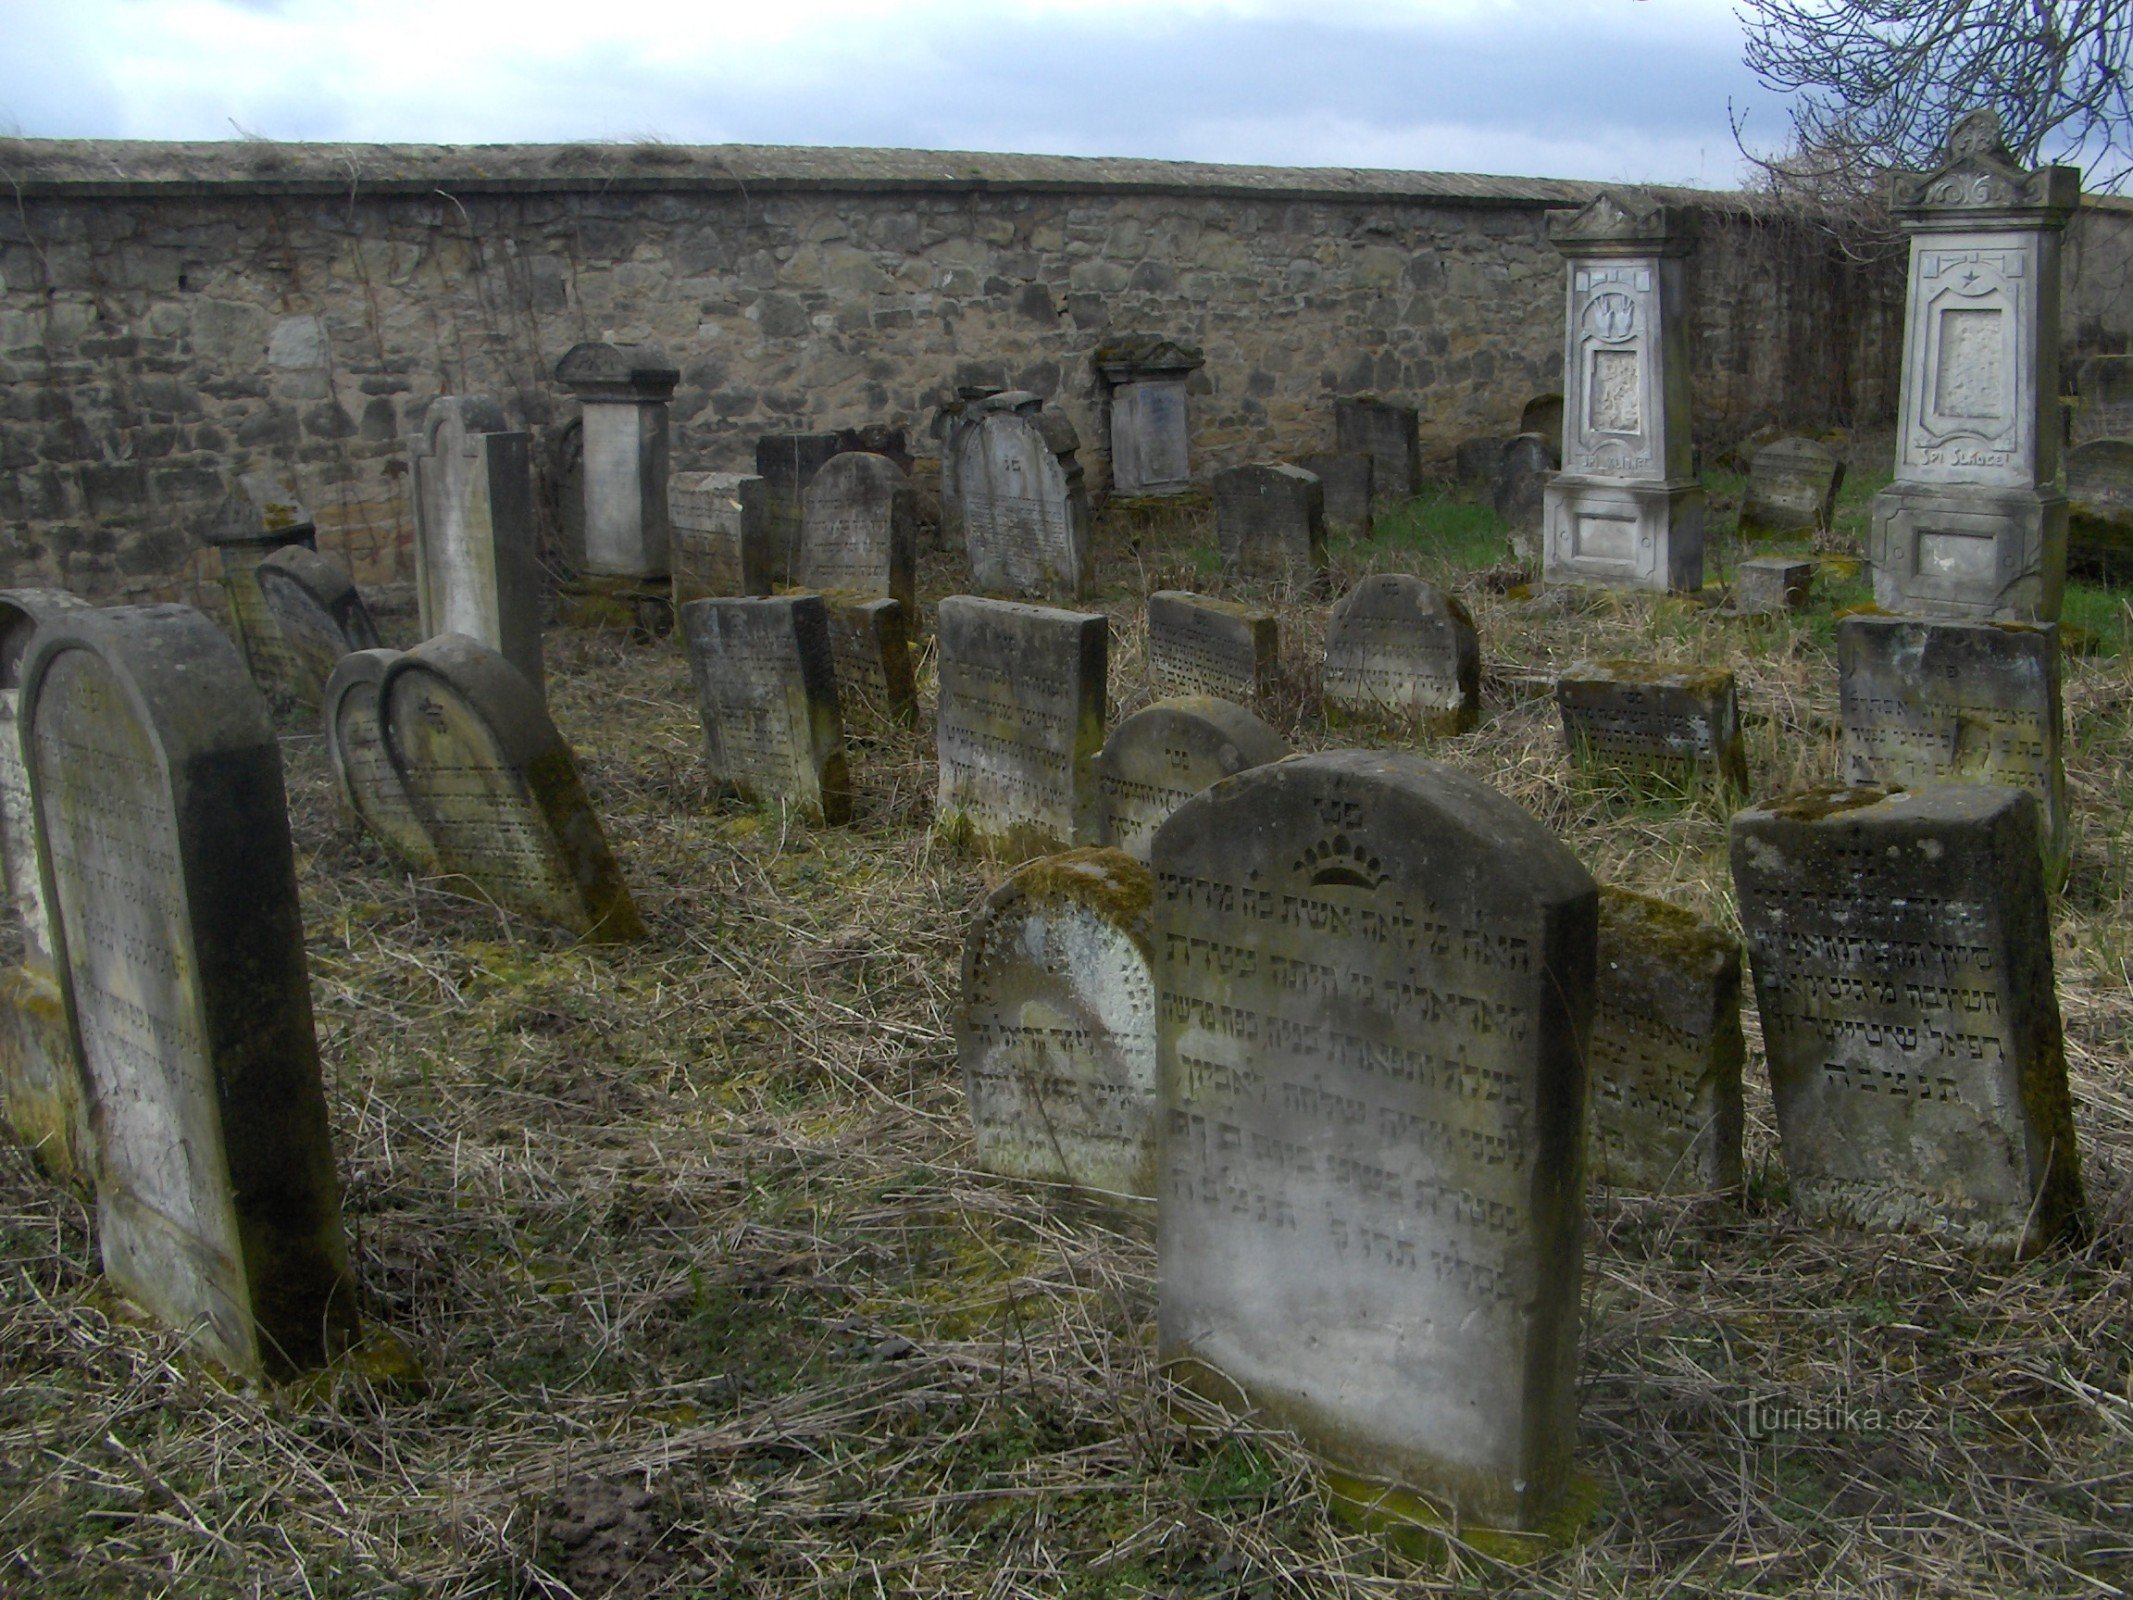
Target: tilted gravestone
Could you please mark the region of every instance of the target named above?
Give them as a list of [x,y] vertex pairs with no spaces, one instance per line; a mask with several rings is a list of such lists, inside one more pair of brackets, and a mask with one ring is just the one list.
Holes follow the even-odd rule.
[[1728,670],[1670,668],[1636,661],[1578,662],[1557,679],[1557,698],[1568,752],[1580,765],[1633,777],[1652,777],[1686,786],[1710,779],[1735,795],[1747,792],[1748,780],[1734,675]]
[[1184,804],[1158,832],[1153,851],[1163,1165],[1158,1213],[1159,1349],[1185,1380],[1291,1427],[1336,1471],[1335,1490],[1365,1502],[1415,1493],[1468,1523],[1533,1530],[1561,1508],[1571,1478],[1584,1198],[1585,1057],[1592,1006],[1597,888],[1550,831],[1480,780],[1405,753],[1343,750],[1251,769]]
[[1358,450],[1305,454],[1295,464],[1320,479],[1323,495],[1323,512],[1326,526],[1368,536],[1372,526],[1375,462],[1371,454]]
[[1177,494],[1191,486],[1187,387],[1191,374],[1205,364],[1200,351],[1167,339],[1145,338],[1112,342],[1096,350],[1092,361],[1108,390],[1112,490],[1122,496]]
[[[929,425],[929,432],[939,443],[939,487],[942,540],[952,548],[964,539],[962,498],[959,475],[961,455],[960,443],[964,434],[979,425],[989,407],[986,403],[1005,392],[1000,385],[959,385],[953,397],[938,407]],[[1017,390],[1017,399],[1035,411],[1043,402],[1033,394]]]
[[501,652],[538,689],[543,688],[541,585],[531,479],[529,434],[511,429],[500,404],[483,396],[442,396],[429,405],[422,432],[409,441],[415,524],[415,574],[422,636],[451,632],[466,634]]
[[1816,563],[1785,558],[1755,558],[1738,563],[1734,570],[1730,610],[1734,615],[1771,615],[1803,610],[1808,602]]
[[756,447],[756,472],[765,482],[767,521],[774,579],[788,574],[799,545],[805,490],[817,471],[844,448],[839,434],[831,432],[771,434],[759,437]]
[[1299,580],[1315,580],[1325,568],[1325,540],[1322,484],[1311,474],[1291,465],[1263,463],[1225,470],[1215,475],[1213,485],[1217,538],[1225,568],[1240,574]]
[[1835,500],[1845,474],[1845,464],[1834,452],[1816,441],[1796,437],[1781,439],[1753,453],[1745,495],[1738,516],[1738,530],[1742,537],[1778,537],[1829,530],[1833,523]]
[[1851,783],[1913,788],[1940,782],[1973,781],[2005,784],[2030,791],[2041,807],[2047,882],[2055,887],[2065,880],[2071,844],[2064,771],[2061,649],[2057,624],[1935,622],[1857,614],[1839,619],[1837,630],[1840,699],[1847,778]]
[[2133,570],[2133,439],[2098,439],[2074,447],[2066,457],[2066,489],[2069,502],[2068,563],[2076,571],[2122,584]]
[[1107,697],[1108,623],[1106,617],[964,595],[944,598],[938,612],[939,699],[936,723],[939,782],[936,813],[942,827],[984,853],[1014,860],[1100,842],[1099,802],[1093,765],[1104,738]]
[[1739,943],[1687,910],[1645,896],[1603,886],[1599,906],[1595,1007],[1590,1040],[1590,1174],[1594,1182],[1645,1193],[1690,1193],[1737,1187],[1742,1177],[1744,1035],[1741,1022],[1742,981]]
[[669,404],[680,374],[663,351],[651,345],[621,345],[592,341],[576,345],[558,362],[555,378],[579,399],[582,407],[585,562],[592,578],[667,579],[670,565],[667,494],[669,462]]
[[1440,735],[1465,731],[1476,725],[1479,703],[1479,648],[1473,621],[1462,604],[1433,585],[1409,575],[1387,574],[1364,577],[1334,606],[1327,629],[1321,693],[1329,710],[1366,718],[1393,719]]
[[712,779],[751,800],[788,801],[818,820],[836,824],[848,820],[851,800],[826,606],[819,594],[715,599],[692,601],[681,612]]
[[415,812],[404,781],[387,756],[379,714],[378,687],[388,667],[402,654],[395,649],[371,649],[349,653],[337,666],[322,696],[322,712],[329,763],[342,806],[349,816],[417,872],[427,875],[439,871],[438,853],[421,818]]
[[902,604],[907,619],[915,616],[916,521],[912,491],[906,474],[883,456],[846,451],[819,468],[804,494],[800,542],[792,570],[797,585],[894,598]]
[[466,878],[479,894],[502,910],[566,928],[589,941],[616,942],[642,937],[645,931],[581,781],[574,757],[533,687],[500,655],[466,636],[447,634],[427,641],[386,665],[378,689],[379,718],[388,758],[436,851],[442,871]]
[[833,591],[822,594],[827,613],[839,708],[847,731],[871,721],[911,728],[917,721],[917,697],[904,609],[899,601],[885,597],[868,597]]
[[1147,661],[1150,684],[1156,696],[1209,695],[1255,706],[1278,685],[1280,669],[1279,623],[1272,611],[1173,590],[1153,592],[1147,600]]
[[1116,850],[1086,849],[1043,858],[1020,867],[991,894],[973,923],[964,947],[958,1038],[960,1065],[975,1132],[978,1164],[989,1172],[1134,1197],[1153,1198],[1155,1174],[1156,1003],[1149,932],[1150,879],[1145,866]]
[[1228,775],[1287,757],[1290,749],[1275,730],[1242,705],[1211,696],[1189,695],[1157,701],[1124,719],[1111,733],[1096,761],[1103,819],[1102,836],[1108,844],[1146,862],[1156,830],[1181,804]]
[[1335,430],[1338,451],[1369,454],[1373,463],[1373,488],[1379,507],[1396,505],[1414,497],[1422,483],[1418,409],[1385,402],[1368,395],[1334,400]]
[[271,696],[300,698],[299,669],[257,582],[257,566],[276,550],[292,546],[316,549],[316,527],[291,478],[271,472],[256,472],[234,478],[214,523],[204,537],[219,553],[221,582],[237,647],[255,685]]
[[1992,785],[1953,784],[1894,794],[1874,788],[1807,792],[1737,813],[1731,824],[1731,864],[1769,1066],[1780,1140],[1794,1207],[1811,1220],[1943,1234],[1969,1247],[2011,1254],[2079,1231],[2083,1216],[2035,802],[2027,793]]
[[1084,584],[1089,553],[1088,509],[1076,433],[1066,417],[1053,411],[1012,409],[1024,397],[1011,393],[993,397],[977,424],[962,431],[955,445],[963,526],[973,586],[998,593],[1068,598],[1080,594]]
[[339,564],[303,546],[288,546],[270,553],[255,569],[254,578],[278,629],[291,662],[289,689],[306,705],[318,706],[326,682],[342,657],[354,651],[378,647],[378,636],[360,592]]
[[673,602],[677,609],[696,599],[768,595],[772,587],[772,552],[766,480],[757,475],[719,472],[694,472],[673,474],[668,481],[668,511]]
[[329,1362],[355,1339],[356,1293],[343,1237],[333,1147],[319,1069],[278,741],[237,654],[209,620],[186,606],[147,606],[67,613],[38,628],[22,673],[21,716],[56,958],[79,1066],[94,1156],[100,1250],[106,1272],[125,1293],[230,1369],[279,1377]]

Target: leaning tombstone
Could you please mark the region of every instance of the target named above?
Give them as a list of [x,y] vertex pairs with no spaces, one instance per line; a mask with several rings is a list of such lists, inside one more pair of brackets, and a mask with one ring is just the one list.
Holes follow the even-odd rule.
[[1748,782],[1734,674],[1722,669],[1672,668],[1636,661],[1610,660],[1578,662],[1558,678],[1556,690],[1567,750],[1579,765],[1623,777],[1634,783],[1649,777],[1687,789],[1709,780],[1735,796],[1746,793]]
[[[964,539],[962,498],[959,475],[961,437],[981,422],[984,412],[978,404],[1004,392],[1000,385],[962,385],[935,412],[928,431],[939,442],[939,492],[941,513],[940,536],[952,548]],[[1033,410],[1042,404],[1035,395],[1023,394]]]
[[707,762],[714,781],[749,800],[789,802],[814,819],[836,825],[849,819],[850,793],[826,607],[818,594],[769,597],[713,598],[690,602],[681,615],[707,749]]
[[1149,595],[1146,612],[1147,664],[1150,684],[1156,696],[1207,695],[1257,706],[1278,684],[1280,668],[1279,623],[1272,611],[1175,590],[1163,590]]
[[[409,441],[415,525],[415,572],[420,623],[424,638],[451,631],[466,634],[499,651],[539,690],[544,686],[540,572],[531,479],[529,434],[511,429],[500,404],[483,396],[443,396],[429,404],[422,432]],[[582,557],[582,515],[578,520]]]
[[1774,615],[1804,610],[1808,602],[1816,565],[1812,561],[1775,557],[1741,560],[1735,567],[1729,610],[1733,615]]
[[1742,1177],[1744,1038],[1741,1019],[1742,981],[1740,944],[1694,913],[1660,900],[1603,886],[1599,906],[1595,1001],[1589,1059],[1591,1179],[1618,1188],[1651,1194],[1694,1193],[1739,1187]]
[[1753,452],[1746,491],[1737,519],[1739,534],[1745,538],[1770,538],[1829,531],[1833,524],[1835,501],[1845,473],[1845,464],[1834,452],[1816,441],[1788,436]]
[[938,615],[939,700],[936,721],[939,780],[936,814],[945,832],[983,854],[1014,860],[1100,842],[1100,810],[1093,765],[1104,738],[1107,690],[1108,620],[1102,616],[968,596],[951,596],[941,602]]
[[567,586],[567,599],[586,616],[604,616],[617,606],[639,618],[662,616],[671,608],[670,555],[667,491],[669,464],[669,405],[680,374],[663,351],[651,345],[619,345],[595,341],[576,344],[557,364],[556,379],[576,396],[582,408],[585,571]]
[[1894,211],[1911,240],[1894,481],[1874,499],[1868,551],[1878,605],[1891,612],[1977,620],[2057,620],[2064,584],[2067,505],[2057,489],[2062,425],[2057,412],[2061,243],[2079,198],[2081,172],[2065,165],[2025,171],[2006,150],[1997,113],[1980,109],[1960,119],[1950,136],[1945,165],[1928,175],[1897,180]]
[[1326,1463],[1335,1496],[1397,1517],[1542,1531],[1571,1500],[1584,1194],[1585,1060],[1593,998],[1597,886],[1556,837],[1504,796],[1471,776],[1405,753],[1341,750],[1247,770],[1183,804],[1159,830],[1153,845],[1162,1145],[1157,1244],[1160,1355],[1188,1384],[1295,1430]]
[[2020,1254],[2082,1230],[2083,1211],[2034,798],[1996,785],[1954,784],[1894,793],[1873,787],[1805,792],[1737,813],[1731,824],[1731,867],[1752,970],[1792,1206],[1810,1221],[1941,1234],[1975,1250]]
[[1373,490],[1379,507],[1393,506],[1412,498],[1422,485],[1418,410],[1365,395],[1334,400],[1336,447],[1341,452],[1360,452],[1371,456],[1373,464]]
[[267,556],[286,546],[316,549],[315,521],[298,496],[293,479],[270,472],[244,474],[232,482],[217,518],[204,538],[219,554],[221,583],[236,644],[253,682],[271,697],[300,697],[296,662],[260,589],[256,571]]
[[1477,634],[1465,605],[1433,585],[1407,574],[1382,574],[1363,578],[1333,608],[1327,630],[1321,694],[1329,711],[1365,719],[1393,720],[1436,735],[1469,731],[1478,721],[1480,665]]
[[306,706],[319,705],[325,684],[341,658],[353,651],[377,648],[379,638],[359,590],[338,563],[304,546],[285,546],[264,558],[253,575],[290,657],[289,690]]
[[673,473],[668,482],[671,582],[675,608],[702,598],[762,596],[772,592],[772,566],[765,480],[758,475],[717,472]]
[[379,648],[352,652],[339,661],[322,695],[322,715],[329,765],[342,806],[346,814],[414,870],[427,876],[440,870],[437,852],[420,817],[415,812],[404,781],[387,756],[379,714],[378,688],[387,668],[400,657],[401,651]]
[[2001,783],[2029,791],[2039,802],[2047,883],[2055,888],[2065,882],[2071,846],[2064,771],[2061,649],[2058,624],[1936,622],[1874,615],[1852,615],[1836,624],[1840,698],[1847,780],[1909,789],[1950,781]]
[[538,692],[499,654],[464,635],[443,634],[387,663],[376,694],[387,759],[400,778],[415,814],[434,846],[442,872],[462,877],[499,909],[565,928],[590,942],[618,942],[642,937],[645,931],[585,790],[570,748],[554,725]]
[[975,1134],[978,1165],[988,1172],[1134,1198],[1153,1199],[1156,1157],[1156,1002],[1149,931],[1150,880],[1146,866],[1113,849],[1087,849],[1041,858],[1017,869],[989,896],[967,936],[963,958],[957,1049]]
[[916,685],[903,606],[892,598],[827,591],[821,595],[826,609],[839,710],[847,733],[870,722],[915,727],[917,715]]
[[983,416],[958,437],[956,474],[972,582],[977,588],[1009,594],[1072,598],[1082,592],[1089,552],[1088,508],[1076,432],[1065,415],[1022,405],[1033,397],[1011,391],[978,403]]
[[1372,456],[1362,450],[1311,453],[1301,456],[1295,465],[1321,479],[1324,517],[1328,529],[1338,528],[1359,536],[1368,536],[1372,527],[1375,464]]
[[105,1270],[123,1292],[236,1372],[282,1377],[332,1361],[357,1335],[356,1294],[342,1231],[333,1146],[319,1069],[278,740],[237,654],[209,620],[189,607],[164,605],[66,613],[38,627],[22,675],[23,739],[47,889],[52,953],[60,975],[95,1153],[99,1244]]
[[2066,487],[2069,503],[2068,563],[2071,570],[2120,584],[2133,575],[2133,439],[2099,439],[2072,448],[2066,456]]
[[915,617],[916,522],[913,497],[907,474],[880,455],[847,451],[821,466],[804,493],[800,543],[792,568],[796,585],[888,596],[901,602],[906,619]]
[[1120,496],[1167,495],[1183,492],[1191,487],[1187,389],[1190,376],[1205,364],[1200,350],[1158,337],[1109,342],[1095,351],[1092,361],[1108,392],[1112,492]]
[[1104,841],[1145,863],[1157,828],[1185,801],[1233,773],[1282,759],[1291,752],[1277,732],[1244,706],[1212,696],[1188,695],[1158,701],[1125,718],[1112,732],[1096,759]]
[[766,512],[774,580],[788,574],[799,544],[805,489],[822,466],[844,450],[840,435],[834,432],[770,434],[758,437],[756,448],[756,473],[765,480]]
[[1314,582],[1325,570],[1324,490],[1315,476],[1299,468],[1283,464],[1260,463],[1217,472],[1213,481],[1216,529],[1224,567],[1238,574]]

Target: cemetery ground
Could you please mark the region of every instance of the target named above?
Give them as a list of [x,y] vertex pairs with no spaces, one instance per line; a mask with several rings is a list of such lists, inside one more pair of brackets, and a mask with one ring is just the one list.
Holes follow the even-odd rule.
[[[2087,637],[2065,680],[2075,867],[2055,911],[2055,951],[2093,1233],[2086,1245],[2007,1266],[1913,1237],[1812,1231],[1791,1219],[1751,1006],[1746,1193],[1678,1201],[1591,1193],[1577,1456],[1591,1506],[1576,1542],[1525,1564],[1490,1539],[1408,1551],[1329,1514],[1294,1443],[1173,1393],[1154,1364],[1152,1217],[975,1171],[951,1029],[967,918],[1004,869],[957,859],[931,832],[932,730],[853,729],[854,821],[837,829],[707,794],[687,665],[677,644],[558,629],[548,637],[550,699],[653,933],[642,946],[591,949],[410,877],[336,813],[320,737],[301,717],[282,718],[319,1035],[370,1345],[338,1370],[283,1390],[232,1387],[103,1288],[88,1210],[0,1150],[0,1592],[32,1594],[1251,1596],[1436,1594],[2113,1595],[2133,1593],[2133,902],[2133,605],[2078,585],[2067,612]],[[1482,724],[1427,751],[1498,785],[1558,833],[1597,876],[1734,924],[1722,795],[1623,788],[1567,764],[1549,678],[1583,656],[1737,665],[1755,795],[1836,781],[1839,761],[1833,610],[1868,598],[1864,578],[1825,566],[1804,616],[1731,619],[1686,598],[1527,595],[1492,511],[1440,493],[1335,546],[1327,595],[1223,584],[1204,504],[1098,521],[1096,608],[1112,616],[1112,722],[1143,703],[1142,597],[1166,586],[1276,600],[1288,677],[1268,716],[1298,749],[1401,737],[1323,727],[1315,688],[1325,604],[1366,570],[1408,570],[1450,586],[1474,612],[1484,659]],[[1826,552],[1856,552],[1876,474],[1855,472]],[[1745,553],[1729,536],[1738,481],[1713,476],[1715,577]],[[959,588],[960,560],[932,549],[919,574],[928,603]]]

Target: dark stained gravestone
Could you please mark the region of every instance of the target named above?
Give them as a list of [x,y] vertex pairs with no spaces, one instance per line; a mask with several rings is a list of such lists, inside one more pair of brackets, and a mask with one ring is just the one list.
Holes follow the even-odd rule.
[[671,576],[675,608],[702,598],[760,596],[769,594],[772,586],[772,552],[766,480],[757,475],[719,472],[693,472],[672,474],[668,483]]
[[1397,721],[1440,735],[1472,729],[1479,717],[1479,649],[1475,630],[1465,606],[1433,585],[1409,575],[1383,574],[1364,578],[1334,606],[1327,628],[1322,693],[1328,709],[1357,717]]
[[1373,457],[1373,485],[1377,505],[1385,507],[1399,504],[1417,494],[1421,480],[1421,457],[1419,437],[1419,414],[1416,408],[1387,403],[1370,396],[1335,399],[1336,448],[1343,452],[1361,452]]
[[318,706],[325,684],[342,657],[354,651],[378,647],[378,635],[360,593],[341,565],[303,546],[286,546],[271,553],[255,568],[255,579],[291,659],[289,689],[305,705]]
[[2133,354],[2091,356],[2080,363],[2075,372],[2076,403],[2072,420],[2072,435],[2075,446],[2099,439],[2133,439]]
[[1096,760],[1106,842],[1145,863],[1156,830],[1180,804],[1224,778],[1245,769],[1282,759],[1291,752],[1277,732],[1244,706],[1210,696],[1191,695],[1158,701],[1124,719],[1112,732]]
[[378,688],[379,717],[388,758],[436,850],[442,871],[466,878],[480,896],[503,910],[567,929],[589,941],[616,942],[642,937],[645,931],[582,782],[573,756],[534,688],[500,655],[466,636],[447,634],[427,641],[387,665]]
[[1005,409],[1022,398],[1014,391],[982,403],[994,407],[958,435],[956,476],[972,585],[995,593],[1070,598],[1082,592],[1089,555],[1089,514],[1076,433],[1065,415],[1038,409]]
[[2005,784],[2030,791],[2041,807],[2047,882],[2056,888],[2067,877],[2070,831],[2062,751],[2064,722],[2060,639],[2057,624],[1939,622],[1857,614],[1839,619],[1837,630],[1840,701],[1848,781],[1913,789],[1938,782],[1967,781]]
[[1153,853],[1163,1162],[1158,1219],[1159,1351],[1186,1381],[1292,1428],[1334,1469],[1333,1489],[1352,1501],[1418,1495],[1466,1523],[1536,1530],[1563,1506],[1571,1478],[1584,1202],[1585,1057],[1592,1009],[1597,888],[1547,829],[1478,779],[1405,753],[1342,750],[1254,768],[1186,802],[1157,833]]
[[936,818],[945,831],[983,853],[1012,861],[1100,842],[1101,818],[1093,765],[1104,738],[1107,697],[1108,622],[1104,616],[966,596],[944,598],[938,612],[939,701],[936,722],[939,780]]
[[1532,560],[1539,554],[1544,515],[1545,489],[1559,462],[1559,437],[1552,439],[1536,434],[1522,434],[1507,442],[1498,454],[1490,484],[1492,506],[1509,526],[1509,538],[1514,552],[1521,560]]
[[1534,434],[1559,444],[1563,437],[1565,414],[1565,397],[1560,393],[1547,393],[1530,399],[1522,409],[1517,432],[1521,434]]
[[2133,439],[2099,439],[2072,448],[2066,458],[2066,491],[2069,503],[2068,562],[2073,570],[2120,584],[2133,580]]
[[1781,537],[1828,530],[1832,526],[1836,497],[1846,472],[1844,462],[1825,446],[1808,439],[1793,437],[1777,441],[1754,452],[1737,524],[1742,537]]
[[788,574],[800,542],[804,491],[820,468],[844,449],[840,434],[833,432],[771,434],[759,437],[756,448],[756,471],[766,485],[766,510],[774,578]]
[[439,870],[438,854],[425,826],[415,812],[403,779],[388,759],[379,715],[378,688],[386,670],[402,653],[392,649],[371,649],[349,653],[337,666],[323,693],[322,711],[329,762],[342,806],[349,816],[417,872],[430,876]]
[[2001,786],[1958,783],[1893,794],[1876,788],[1812,791],[1739,812],[1731,823],[1731,866],[1751,965],[1792,1203],[1807,1219],[1871,1229],[1931,1231],[1978,1250],[2015,1254],[2081,1231],[2083,1214],[2034,798]]
[[236,644],[255,684],[270,696],[298,697],[298,669],[257,581],[256,569],[269,554],[288,545],[316,549],[316,534],[312,516],[302,503],[293,480],[278,474],[259,472],[233,478],[218,517],[204,537],[219,553],[221,583]]
[[1299,458],[1295,465],[1319,478],[1322,487],[1324,521],[1329,529],[1336,528],[1367,537],[1372,527],[1375,460],[1362,450],[1310,453]]
[[1279,623],[1273,611],[1173,590],[1153,592],[1147,600],[1147,661],[1150,684],[1156,696],[1210,695],[1254,706],[1278,685],[1280,668]]
[[1730,610],[1734,615],[1771,615],[1803,610],[1809,601],[1815,562],[1782,558],[1757,558],[1739,562],[1734,570]]
[[1042,858],[1017,869],[991,894],[972,925],[964,950],[957,1044],[981,1168],[990,1172],[1125,1196],[1153,1198],[1155,1175],[1156,1002],[1149,931],[1150,879],[1145,866],[1114,849],[1088,849]]
[[820,594],[714,599],[694,600],[680,612],[713,780],[750,800],[788,801],[816,820],[837,824],[849,819],[850,794],[826,606]]
[[1213,484],[1217,538],[1225,568],[1240,574],[1303,581],[1315,580],[1325,568],[1325,538],[1322,484],[1311,474],[1291,465],[1263,463],[1225,470],[1214,475]]
[[1730,671],[1666,667],[1634,661],[1580,661],[1557,679],[1557,698],[1568,752],[1581,765],[1630,777],[1652,776],[1683,786],[1710,779],[1736,795],[1746,793],[1748,781],[1734,676]]
[[215,1360],[241,1373],[283,1376],[332,1361],[357,1334],[356,1294],[342,1231],[333,1147],[318,1063],[279,748],[264,705],[233,648],[207,618],[184,606],[144,606],[64,614],[37,629],[21,679],[23,733],[51,916],[52,947],[79,1060],[94,1159],[103,1267],[120,1289]]
[[[415,570],[422,635],[461,632],[503,653],[538,689],[544,687],[540,573],[527,432],[511,430],[500,404],[485,397],[442,396],[429,405],[423,431],[409,441],[415,521]],[[578,488],[577,561],[583,562],[582,481]]]
[[907,619],[915,616],[916,521],[913,494],[906,474],[884,456],[846,451],[823,465],[805,490],[800,545],[792,567],[796,585],[895,598],[902,604]]
[[1590,1042],[1590,1173],[1594,1182],[1644,1193],[1693,1193],[1738,1187],[1742,1177],[1744,1035],[1741,1022],[1742,980],[1740,945],[1697,915],[1660,900],[1605,886],[1600,897],[1595,1007]]
[[904,607],[895,599],[829,591],[821,595],[826,608],[839,707],[847,732],[873,721],[911,728],[917,721],[917,698]]

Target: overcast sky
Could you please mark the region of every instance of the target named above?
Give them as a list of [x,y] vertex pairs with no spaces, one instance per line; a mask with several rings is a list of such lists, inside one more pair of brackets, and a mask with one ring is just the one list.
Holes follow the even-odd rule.
[[493,142],[597,139],[896,146],[1280,164],[1391,167],[1725,186],[1739,179],[1727,105],[1747,111],[1750,143],[1774,144],[1784,125],[1783,105],[1741,68],[1741,30],[1728,0],[747,0],[0,0],[0,131],[39,137]]

